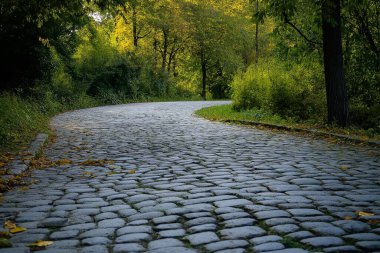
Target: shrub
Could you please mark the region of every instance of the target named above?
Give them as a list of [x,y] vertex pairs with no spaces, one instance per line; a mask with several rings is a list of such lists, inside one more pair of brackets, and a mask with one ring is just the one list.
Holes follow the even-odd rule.
[[319,64],[313,63],[288,65],[275,62],[263,62],[256,66],[250,66],[246,72],[237,76],[232,83],[233,99],[234,108],[238,110],[255,108],[268,110],[283,117],[289,117],[297,120],[304,120],[314,118],[321,118],[325,113],[325,98],[323,84],[323,80],[321,68]]
[[236,75],[231,85],[232,93],[233,104],[233,108],[237,110],[256,108],[264,108],[268,105],[269,93],[271,84],[268,73],[269,72],[261,65],[256,67],[254,66],[249,67],[245,73],[240,73]]

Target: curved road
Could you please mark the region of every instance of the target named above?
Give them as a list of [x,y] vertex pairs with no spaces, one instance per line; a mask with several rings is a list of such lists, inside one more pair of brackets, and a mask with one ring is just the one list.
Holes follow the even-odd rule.
[[[193,110],[224,102],[173,102],[120,105],[82,110],[61,114],[51,122],[57,133],[56,141],[46,149],[45,154],[50,160],[71,159],[73,164],[35,171],[33,176],[40,181],[26,190],[15,190],[6,194],[0,208],[0,219],[14,218],[17,224],[29,229],[12,237],[14,248],[0,252],[29,252],[25,246],[33,241],[47,239],[55,242],[43,252],[165,252],[265,252],[299,253],[311,250],[330,252],[374,252],[380,249],[380,162],[370,149],[328,143],[324,141],[207,121],[192,116]],[[95,163],[102,159],[113,160],[114,164]],[[368,212],[370,216],[358,217],[358,211]],[[93,164],[78,164],[91,159]]]

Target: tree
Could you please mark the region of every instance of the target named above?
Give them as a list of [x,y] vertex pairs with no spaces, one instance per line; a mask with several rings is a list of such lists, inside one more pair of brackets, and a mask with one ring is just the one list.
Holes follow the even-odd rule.
[[[267,0],[267,12],[278,19],[284,24],[290,27],[308,46],[310,50],[319,50],[322,44],[323,52],[323,60],[325,72],[325,80],[328,114],[328,124],[336,123],[340,126],[345,127],[348,123],[348,102],[346,88],[346,84],[344,79],[341,31],[341,5],[340,0],[323,0],[313,3],[301,0],[283,1]],[[307,33],[302,29],[292,20],[298,11],[309,20],[313,21],[312,25],[322,31],[322,38],[315,37],[315,33]],[[321,12],[319,20],[305,15],[313,9],[313,14]],[[318,25],[322,22],[322,26]],[[313,27],[308,30],[313,30]],[[320,42],[322,39],[323,43]]]
[[1,85],[0,90],[8,90],[18,88],[27,88],[33,86],[36,80],[49,77],[51,69],[51,57],[50,52],[47,46],[53,46],[57,49],[58,53],[63,54],[67,57],[75,45],[75,31],[81,27],[85,23],[88,18],[84,4],[82,0],[64,1],[10,0],[0,1],[0,81]]
[[[225,80],[229,80],[229,75],[241,67],[243,63],[241,52],[244,40],[249,39],[243,28],[245,26],[240,26],[241,30],[236,28],[241,20],[237,18],[235,12],[229,13],[234,5],[230,5],[230,9],[226,9],[224,5],[210,1],[200,1],[195,3],[186,3],[184,7],[186,11],[185,15],[190,28],[189,33],[190,39],[190,43],[188,47],[195,62],[195,66],[199,67],[201,74],[201,97],[205,100],[208,87],[215,82],[210,77],[217,77]],[[240,2],[235,0],[235,4]]]
[[342,45],[341,30],[341,11],[340,0],[324,0],[322,3],[322,19],[323,41],[324,64],[327,99],[328,115],[328,123],[337,123],[344,128],[348,123],[348,102],[344,77]]

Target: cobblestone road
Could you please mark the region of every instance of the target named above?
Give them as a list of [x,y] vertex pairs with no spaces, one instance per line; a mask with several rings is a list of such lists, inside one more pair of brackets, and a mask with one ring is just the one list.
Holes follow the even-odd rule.
[[[69,112],[56,117],[52,123],[58,132],[56,142],[46,148],[45,155],[52,160],[71,159],[73,164],[35,171],[34,176],[40,181],[26,190],[15,190],[6,194],[0,208],[0,219],[13,219],[19,225],[29,229],[12,237],[14,248],[0,251],[21,253],[30,251],[26,245],[37,240],[51,240],[55,242],[43,252],[114,252],[218,252],[222,253],[259,252],[301,253],[309,250],[329,252],[374,252],[380,249],[380,159],[372,154],[370,149],[341,145],[329,144],[324,141],[211,122],[191,116],[195,109],[221,102],[180,102],[176,103],[133,104],[122,106],[112,106]],[[86,166],[78,164],[89,159],[95,160],[104,159],[114,160],[115,164]],[[375,215],[358,217],[356,211],[365,211]]]

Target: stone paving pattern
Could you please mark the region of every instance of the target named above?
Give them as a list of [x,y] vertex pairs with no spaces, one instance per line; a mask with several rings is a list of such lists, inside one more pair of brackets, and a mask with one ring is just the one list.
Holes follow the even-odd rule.
[[[302,137],[212,122],[192,116],[194,110],[221,102],[177,102],[171,103],[131,104],[127,105],[102,107],[65,113],[55,117],[52,124],[57,130],[57,140],[44,151],[48,158],[55,160],[66,158],[72,160],[75,164],[34,171],[33,176],[40,181],[26,190],[14,190],[6,194],[0,208],[0,220],[13,219],[19,225],[29,229],[12,237],[14,248],[0,250],[0,252],[30,252],[26,245],[37,240],[53,240],[54,244],[39,252],[92,252],[96,253],[111,252],[115,253],[130,252],[208,252],[229,253],[252,252],[301,253],[310,251],[333,252],[380,252],[380,225],[375,223],[380,217],[380,159],[368,148],[334,144]],[[82,166],[77,163],[88,160],[109,159],[116,163],[102,166]],[[375,215],[358,218],[355,212],[360,210],[370,212]],[[353,220],[345,220],[350,215]],[[136,173],[127,173],[136,169]]]

